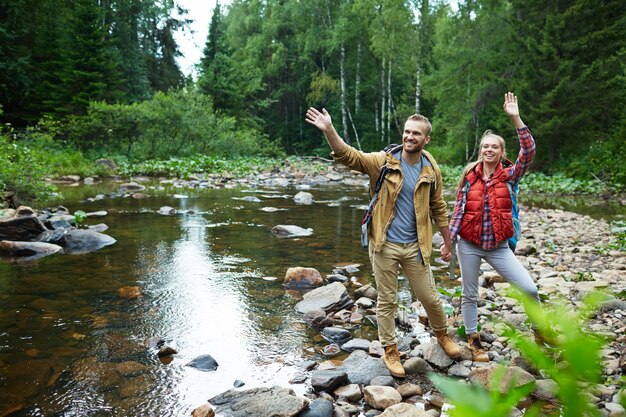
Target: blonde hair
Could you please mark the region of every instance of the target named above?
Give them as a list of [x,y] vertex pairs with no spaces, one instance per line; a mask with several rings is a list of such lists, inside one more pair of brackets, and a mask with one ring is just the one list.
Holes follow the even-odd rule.
[[429,136],[432,130],[432,126],[428,118],[420,114],[414,114],[410,116],[409,116],[406,121],[416,121],[421,122],[425,124],[427,129],[426,136]]
[[[501,162],[506,159],[506,144],[504,139],[500,136],[494,133],[490,130],[486,130],[483,134],[480,141],[479,148],[481,148],[485,140],[491,138],[495,138],[498,142],[503,151],[501,158],[499,162]],[[468,164],[465,168],[461,177],[459,185],[459,190],[464,186],[465,178],[469,172],[473,170],[475,167],[483,162],[482,155],[479,151],[478,159],[475,161]]]

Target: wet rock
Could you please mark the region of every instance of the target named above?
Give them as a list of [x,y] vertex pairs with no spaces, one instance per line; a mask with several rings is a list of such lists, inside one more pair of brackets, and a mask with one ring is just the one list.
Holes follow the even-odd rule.
[[21,206],[16,209],[8,209],[0,210],[0,240],[19,241],[32,241],[37,239],[43,233],[48,230],[36,214],[32,208],[25,206]]
[[4,256],[18,258],[23,261],[27,261],[39,259],[44,257],[63,252],[63,248],[56,244],[40,242],[29,242],[9,241],[5,240],[0,242],[0,256]]
[[390,376],[389,371],[382,359],[369,356],[367,353],[361,350],[356,350],[350,354],[337,369],[346,372],[350,383],[357,384],[369,385],[372,379],[377,376]]
[[331,343],[335,343],[338,345],[342,345],[351,339],[352,337],[348,330],[336,327],[327,327],[322,330],[321,334],[324,339]]
[[77,255],[80,254],[84,254],[94,252],[104,247],[116,243],[116,239],[104,234],[99,233],[92,230],[87,230],[73,229],[75,230],[70,230],[65,233],[64,241],[63,245],[65,253]]
[[309,228],[305,229],[301,227],[293,225],[275,225],[271,230],[272,234],[279,238],[287,238],[304,237],[309,236],[313,234],[313,229]]
[[326,356],[334,356],[338,355],[341,351],[341,350],[340,346],[334,343],[333,343],[326,346],[322,349],[322,354]]
[[192,367],[199,370],[204,371],[213,371],[218,368],[218,364],[216,360],[210,355],[202,355],[193,359],[193,360],[186,364],[186,366]]
[[303,295],[303,300],[296,304],[295,308],[298,313],[304,314],[313,310],[324,310],[326,313],[338,311],[345,308],[350,308],[353,306],[353,302],[350,298],[344,286],[339,283],[333,283],[315,289]]
[[284,287],[290,289],[306,289],[315,288],[323,285],[323,278],[317,269],[305,267],[295,267],[287,269],[283,284]]
[[305,383],[308,378],[306,374],[302,372],[298,372],[292,376],[288,382],[291,384],[301,384]]
[[118,289],[118,293],[120,297],[132,299],[133,298],[138,298],[142,296],[142,292],[140,287],[138,286],[126,286]]
[[366,404],[373,408],[380,410],[384,410],[389,407],[398,404],[402,401],[402,397],[394,388],[385,386],[368,386],[364,388],[364,397]]
[[298,417],[333,417],[334,410],[334,406],[332,401],[323,398],[319,398],[309,403],[308,408],[303,411]]
[[89,225],[87,229],[92,230],[96,232],[101,233],[109,229],[107,225],[103,223],[98,223],[100,224],[93,225]]
[[296,204],[305,205],[310,205],[314,202],[314,198],[312,194],[304,191],[299,191],[294,197],[294,201]]
[[235,380],[233,384],[234,387],[236,388],[240,388],[244,386],[246,384],[243,381],[239,380]]
[[338,274],[330,274],[332,275],[327,275],[326,280],[327,278],[327,282],[331,283],[335,282],[339,282],[343,284],[347,283],[349,278],[344,275]]
[[303,319],[308,325],[315,329],[322,329],[326,327],[333,326],[333,320],[326,316],[325,310],[318,309],[309,311],[304,314]]
[[316,391],[333,391],[338,387],[344,385],[348,382],[348,374],[340,369],[332,369],[330,370],[319,370],[313,371],[311,378],[311,384],[312,388]]
[[179,353],[175,349],[168,346],[163,346],[157,353],[157,357],[161,358],[172,355]]
[[361,350],[369,352],[370,342],[369,340],[360,338],[356,338],[349,341],[341,345],[341,349],[348,352],[352,352],[356,350]]
[[293,390],[276,386],[270,388],[262,387],[242,391],[231,389],[208,400],[214,406],[216,414],[225,417],[256,416],[269,416],[273,415],[277,416],[294,417],[307,408],[309,402],[307,399],[296,396]]
[[128,182],[130,183],[125,183],[120,185],[119,187],[119,191],[123,193],[126,192],[133,192],[142,191],[146,189],[146,187],[137,183],[138,182]]
[[158,210],[158,214],[165,215],[173,215],[177,213],[177,210],[172,207],[168,206],[163,206]]

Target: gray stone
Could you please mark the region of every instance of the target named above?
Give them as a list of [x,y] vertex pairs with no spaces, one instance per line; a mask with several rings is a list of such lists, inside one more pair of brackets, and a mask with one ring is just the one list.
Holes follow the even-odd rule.
[[62,253],[63,249],[61,246],[55,244],[40,242],[28,242],[10,241],[4,240],[6,241],[0,241],[0,255],[10,257],[17,258],[21,261],[29,261],[39,259],[60,252]]
[[218,368],[218,364],[216,360],[210,355],[202,355],[195,358],[186,365],[202,371],[213,371]]
[[314,390],[319,391],[333,391],[338,387],[344,385],[348,382],[348,376],[346,372],[342,370],[338,369],[332,370],[317,370],[312,373],[311,380],[311,385]]
[[66,253],[71,254],[82,254],[94,252],[106,246],[116,243],[115,239],[107,235],[96,232],[92,230],[87,230],[76,229],[66,232],[63,245]]
[[272,234],[279,238],[287,238],[304,237],[309,236],[313,234],[313,230],[311,228],[305,229],[301,227],[293,225],[275,225],[271,230]]
[[335,343],[340,346],[344,344],[349,341],[352,337],[349,331],[345,329],[337,327],[325,327],[321,332],[322,337],[326,340],[331,343]]
[[418,357],[412,357],[405,361],[403,365],[405,372],[409,375],[425,375],[431,372],[433,372],[433,368],[423,359]]
[[394,388],[386,386],[371,386],[371,385],[364,388],[364,396],[366,404],[375,409],[384,410],[396,404],[399,404],[402,400],[401,396]]
[[350,383],[357,384],[369,385],[372,379],[377,376],[390,376],[389,371],[382,359],[369,356],[365,351],[357,350],[350,354],[337,369],[346,372]]
[[303,411],[298,417],[333,417],[334,410],[334,406],[332,401],[323,398],[319,398],[309,403],[308,408]]
[[356,350],[362,350],[368,352],[369,350],[370,345],[370,341],[369,341],[365,339],[357,338],[349,341],[343,344],[341,347],[343,350],[348,352],[352,352]]
[[309,400],[296,396],[293,390],[275,386],[270,388],[262,387],[242,391],[231,389],[208,400],[215,408],[216,414],[225,417],[272,416],[295,417],[308,407]]
[[350,298],[344,286],[339,283],[333,283],[315,289],[303,295],[303,300],[296,304],[295,308],[298,313],[304,314],[312,310],[324,310],[326,313],[338,311],[345,308],[350,308],[353,306],[353,302]]

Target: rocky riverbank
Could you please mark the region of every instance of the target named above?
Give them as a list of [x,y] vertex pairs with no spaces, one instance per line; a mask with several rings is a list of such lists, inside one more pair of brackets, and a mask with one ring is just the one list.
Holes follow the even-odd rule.
[[[237,416],[243,411],[252,416],[433,416],[446,415],[447,400],[430,381],[429,374],[434,373],[490,386],[495,364],[504,363],[519,385],[534,384],[535,388],[528,402],[520,405],[517,414],[530,402],[546,401],[547,407],[558,408],[557,383],[539,370],[532,369],[505,334],[505,322],[529,333],[523,308],[505,293],[508,286],[488,266],[484,264],[479,309],[483,340],[492,361],[487,364],[473,363],[467,347],[459,336],[451,334],[464,347],[461,359],[454,361],[445,356],[420,318],[421,306],[414,302],[410,312],[402,310],[398,317],[404,366],[408,376],[403,381],[390,376],[380,357],[382,350],[379,342],[365,338],[353,331],[356,326],[375,326],[376,290],[371,286],[362,286],[350,277],[355,273],[350,267],[337,268],[332,275],[323,278],[312,272],[314,287],[296,307],[304,323],[317,330],[328,343],[323,352],[327,360],[293,363],[294,373],[288,386],[247,388],[244,382],[198,406],[194,416]],[[586,388],[584,393],[605,416],[623,416],[623,379],[626,366],[625,354],[626,310],[624,295],[626,291],[626,253],[612,249],[614,238],[607,223],[586,216],[555,210],[532,209],[522,212],[523,233],[517,254],[538,284],[547,307],[559,298],[574,312],[579,310],[583,297],[595,289],[603,290],[613,295],[584,327],[606,337],[606,344],[601,352],[602,370],[601,384]],[[234,179],[221,176],[199,176],[183,181],[165,179],[158,185],[143,186],[141,177],[132,183],[121,184],[117,192],[93,197],[89,201],[122,197],[142,199],[164,185],[179,188],[210,188],[233,187],[238,185],[280,188],[293,185],[298,191],[299,204],[311,204],[312,200],[306,193],[311,187],[340,182],[362,187],[366,182],[365,177],[344,170],[307,174],[287,170],[279,173],[265,173],[241,179]],[[143,376],[150,365],[140,364],[120,350],[118,362],[76,361],[71,371],[74,376],[107,374],[111,386],[124,386],[128,376]],[[161,357],[176,361],[175,353],[157,341],[144,348]],[[142,290],[133,287],[120,289],[120,296],[135,300]],[[177,215],[175,209],[164,207],[158,212],[164,215]],[[455,308],[458,304],[458,298],[446,299]],[[285,287],[290,288],[291,276],[286,276]],[[328,265],[306,265],[327,270]],[[208,372],[218,366],[212,359]],[[275,234],[292,232],[281,228]],[[296,395],[294,391],[306,391],[306,395]]]

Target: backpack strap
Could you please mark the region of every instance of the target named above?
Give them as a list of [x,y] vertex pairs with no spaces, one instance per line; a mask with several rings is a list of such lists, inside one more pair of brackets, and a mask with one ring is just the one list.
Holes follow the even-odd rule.
[[465,214],[465,208],[468,196],[468,194],[470,186],[469,180],[465,177],[465,182],[463,188],[463,193],[461,203],[461,212]]

